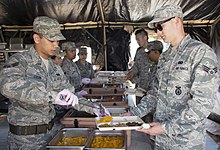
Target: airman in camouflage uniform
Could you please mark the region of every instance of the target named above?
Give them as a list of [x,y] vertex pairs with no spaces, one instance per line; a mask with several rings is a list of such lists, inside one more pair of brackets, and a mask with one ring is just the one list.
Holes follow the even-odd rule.
[[87,55],[87,49],[85,48],[80,48],[79,51],[78,56],[79,54],[79,59],[80,60],[76,61],[76,63],[79,69],[81,74],[81,78],[88,78],[92,79],[94,76],[94,71],[91,63],[90,63],[86,61]]
[[137,49],[136,54],[134,60],[134,64],[128,74],[127,78],[132,80],[131,81],[136,83],[138,85],[136,86],[146,90],[146,91],[151,87],[149,87],[151,79],[151,74],[154,70],[156,65],[157,64],[149,60],[148,53],[144,51],[147,47],[148,40],[148,36],[147,32],[143,29],[140,29],[135,32],[136,38],[137,41],[140,47]]
[[63,59],[63,58],[65,55],[66,54],[59,49],[61,48],[58,48],[55,54],[56,55],[51,56],[52,59],[55,64],[56,62],[56,64],[61,66]]
[[61,66],[66,76],[70,83],[71,84],[75,87],[76,91],[77,92],[81,90],[82,84],[80,71],[75,62],[73,62],[74,57],[75,59],[76,53],[76,46],[74,42],[66,42],[62,44],[62,50],[65,51],[66,54],[64,58]]
[[[154,41],[148,42],[147,49],[145,49],[145,53],[146,51],[148,54],[148,58],[153,62],[157,64],[159,60],[159,58],[163,50],[163,45],[161,41],[156,40]],[[147,116],[142,116],[142,112],[144,115],[145,110],[141,109],[138,111],[140,111],[138,116],[140,116],[141,117],[143,121],[148,122],[152,122],[153,118],[153,116],[154,112],[152,112],[146,115]],[[149,76],[151,80],[149,83],[149,88],[150,90],[153,86],[154,82],[153,82],[156,78],[157,65],[155,65],[153,69],[151,70],[153,70]],[[132,112],[133,108],[129,108],[132,110],[129,112],[127,112],[120,115],[124,116],[129,116],[133,115]],[[139,103],[135,109],[137,110],[139,108],[145,107],[146,104],[144,103]]]
[[[52,121],[55,114],[53,104],[70,104],[65,100],[61,100],[58,96],[61,90],[66,89],[73,97],[74,88],[67,80],[60,66],[59,66],[52,62],[50,56],[54,55],[58,46],[58,41],[65,39],[61,33],[59,23],[55,20],[44,16],[35,18],[33,25],[33,32],[34,30],[33,38],[35,43],[33,48],[32,46],[29,51],[13,54],[6,63],[0,73],[0,90],[3,95],[9,98],[11,103],[8,114],[9,129],[8,138],[8,149],[36,150],[41,149],[46,149],[46,146],[56,131],[56,128]],[[74,107],[78,109],[90,111],[92,112],[92,109],[85,106],[75,105]],[[70,97],[69,101],[73,104],[74,100]]]
[[179,6],[171,5],[166,5],[156,11],[153,20],[148,24],[150,28],[154,28],[158,35],[166,42],[171,44],[168,50],[161,55],[158,65],[157,76],[157,80],[153,89],[142,99],[141,103],[146,103],[141,107],[131,110],[134,115],[145,115],[152,111],[156,111],[154,116],[155,122],[149,124],[152,126],[148,129],[140,129],[139,131],[152,135],[156,135],[155,149],[162,150],[200,150],[205,149],[205,129],[204,122],[206,118],[212,110],[218,87],[217,58],[213,49],[201,42],[194,40],[190,36],[185,34],[182,21],[183,15],[181,8]]

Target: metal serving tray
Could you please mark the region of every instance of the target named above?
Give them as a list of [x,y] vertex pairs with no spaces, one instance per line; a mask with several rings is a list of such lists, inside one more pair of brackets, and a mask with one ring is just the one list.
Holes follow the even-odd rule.
[[[125,132],[123,131],[103,131],[95,130],[92,132],[92,136],[88,139],[90,140],[86,143],[86,145],[85,149],[88,150],[126,150],[127,148],[127,137]],[[92,145],[93,139],[97,136],[122,136],[124,141],[123,142],[123,147],[121,148],[91,148],[91,143]]]
[[[51,149],[60,150],[66,149],[71,150],[83,150],[86,144],[89,140],[92,132],[92,129],[90,128],[65,128],[61,130],[60,130],[56,136],[50,141],[47,147],[47,148]],[[87,137],[87,141],[83,144],[85,145],[77,146],[58,146],[58,144],[62,139],[64,137],[79,137],[77,136]]]

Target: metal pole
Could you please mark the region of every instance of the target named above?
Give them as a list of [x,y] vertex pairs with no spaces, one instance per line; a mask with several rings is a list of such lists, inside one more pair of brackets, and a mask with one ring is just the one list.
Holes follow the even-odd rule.
[[101,19],[103,32],[103,41],[104,55],[104,63],[105,69],[107,72],[108,67],[107,69],[107,52],[106,37],[106,32],[105,21],[103,9],[101,2],[101,0],[97,0],[98,7]]

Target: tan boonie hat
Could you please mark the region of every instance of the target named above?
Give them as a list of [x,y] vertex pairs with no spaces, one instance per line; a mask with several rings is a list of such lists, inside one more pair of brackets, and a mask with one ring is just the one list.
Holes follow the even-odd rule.
[[79,54],[87,54],[87,48],[83,47],[79,48]]
[[41,34],[47,39],[51,41],[54,41],[65,40],[65,38],[62,34],[60,28],[60,26],[57,20],[50,18],[46,16],[39,16],[41,17],[36,17],[33,23],[33,31],[37,33]]
[[70,50],[76,50],[77,47],[76,46],[74,42],[66,42],[62,44],[62,49],[63,51]]
[[180,7],[176,5],[166,5],[164,6],[159,9],[155,11],[153,18],[153,20],[148,23],[148,27],[151,28],[155,28],[154,25],[154,24],[159,22],[164,21],[173,17],[178,17],[182,19],[183,19],[183,13],[181,7]]

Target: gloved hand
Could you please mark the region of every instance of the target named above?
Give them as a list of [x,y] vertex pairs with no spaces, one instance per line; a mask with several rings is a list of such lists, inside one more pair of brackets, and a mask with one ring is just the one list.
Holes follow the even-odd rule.
[[55,104],[62,105],[70,105],[75,106],[73,105],[78,104],[78,100],[77,96],[76,96],[71,92],[67,89],[65,89],[58,93],[57,97],[56,95]]
[[[94,115],[95,113],[98,117],[111,116],[110,112],[102,105],[101,107],[104,109],[104,113],[101,113],[100,110],[100,106],[95,104],[94,106],[97,108],[93,108]],[[100,103],[100,105],[101,105],[101,104]]]
[[82,81],[83,84],[89,84],[91,80],[90,78],[83,78]]
[[83,90],[80,91],[76,94],[80,95],[84,96],[82,95],[87,95],[89,93],[87,91]]

